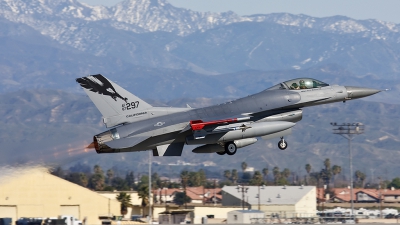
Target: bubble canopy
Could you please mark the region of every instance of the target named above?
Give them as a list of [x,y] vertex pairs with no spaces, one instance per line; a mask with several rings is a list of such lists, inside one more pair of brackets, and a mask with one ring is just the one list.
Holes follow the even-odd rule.
[[283,82],[272,87],[267,89],[268,90],[280,90],[278,89],[295,90],[306,89],[319,88],[327,86],[329,86],[329,84],[323,82],[315,79],[309,78],[298,78],[296,79],[295,79]]

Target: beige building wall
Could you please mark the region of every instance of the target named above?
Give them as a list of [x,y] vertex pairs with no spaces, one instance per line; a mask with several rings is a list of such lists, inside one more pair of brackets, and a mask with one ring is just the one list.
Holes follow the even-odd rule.
[[[268,218],[271,214],[279,214],[280,217],[283,217],[295,212],[295,208],[294,204],[276,205],[272,205],[261,205],[260,208],[261,211],[265,212],[265,214]],[[253,205],[252,208],[253,209],[257,210],[258,209],[258,205]]]
[[116,191],[112,192],[108,191],[108,192],[99,191],[98,194],[107,198],[117,201],[116,197],[119,193],[124,192],[130,195],[131,197],[131,201],[132,207],[129,207],[128,210],[127,214],[123,217],[126,219],[130,219],[131,217],[131,215],[142,215],[141,198],[140,200],[137,191]]
[[315,216],[316,214],[316,207],[317,209],[316,200],[316,188],[314,188],[304,196],[303,197],[295,206],[295,211],[298,217],[304,217]]
[[227,213],[231,211],[241,209],[237,207],[225,207],[217,206],[219,207],[205,206],[198,206],[194,207],[194,223],[197,224],[201,224],[201,221],[202,217],[206,217],[208,215],[214,215],[214,218],[219,219],[226,219],[227,217]]
[[5,170],[0,178],[0,209],[7,209],[14,221],[21,217],[40,217],[44,218],[51,217],[56,217],[62,214],[67,209],[72,209],[77,210],[78,219],[82,220],[86,217],[87,224],[100,224],[98,217],[101,215],[120,215],[120,206],[119,202],[102,196],[88,189],[49,174],[46,169],[40,168],[31,168],[22,170]]

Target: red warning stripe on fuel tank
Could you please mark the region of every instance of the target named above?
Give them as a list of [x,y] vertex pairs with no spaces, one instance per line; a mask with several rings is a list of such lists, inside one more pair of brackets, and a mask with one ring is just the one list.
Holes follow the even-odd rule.
[[205,126],[210,125],[226,124],[227,123],[237,122],[239,120],[236,118],[232,118],[234,119],[229,119],[219,120],[204,122],[201,120],[196,120],[190,121],[190,125],[193,131],[194,130],[200,130],[204,128]]

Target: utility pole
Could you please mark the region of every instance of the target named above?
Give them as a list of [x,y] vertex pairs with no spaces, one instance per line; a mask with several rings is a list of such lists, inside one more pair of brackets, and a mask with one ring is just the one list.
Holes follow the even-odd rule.
[[149,223],[152,224],[152,205],[151,192],[152,188],[151,181],[151,172],[152,156],[152,151],[149,151]]
[[247,193],[248,187],[243,186],[239,185],[238,185],[236,189],[239,190],[237,191],[242,193],[242,200],[241,202],[242,208],[244,211],[244,203],[245,193]]
[[184,199],[185,209],[187,209],[187,205],[186,198],[187,200],[186,188],[187,184],[188,176],[187,177],[186,175],[182,177],[183,184],[184,190]]
[[260,184],[258,184],[258,210],[260,210]]
[[358,135],[364,133],[364,125],[361,123],[344,123],[340,125],[335,122],[330,124],[335,128],[333,128],[333,132],[334,134],[338,134],[347,139],[348,140],[349,154],[350,175],[350,182],[351,212],[351,216],[354,217],[353,188],[353,178],[352,157],[352,153],[351,142],[355,137],[355,135]]
[[379,176],[378,180],[379,178],[379,199],[380,207],[379,205],[380,212],[380,216],[381,220],[383,218],[382,211],[382,198],[381,183],[381,179]]
[[216,179],[214,179],[214,197],[213,198],[214,206],[216,206]]
[[[262,210],[260,208],[260,202],[261,196],[260,191],[260,182],[258,185],[258,197],[257,195],[258,199],[258,210]],[[263,189],[265,189],[265,185],[262,185],[261,189],[265,190]]]

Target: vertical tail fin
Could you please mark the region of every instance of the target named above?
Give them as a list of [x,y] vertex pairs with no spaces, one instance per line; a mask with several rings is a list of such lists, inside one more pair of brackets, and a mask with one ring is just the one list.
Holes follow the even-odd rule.
[[[103,76],[100,74],[92,75],[85,77],[75,79],[83,88],[86,93],[87,94],[104,117],[104,121],[107,127],[114,126],[121,123],[126,122],[119,116],[130,114],[140,113],[145,110],[153,107],[144,101]],[[115,121],[111,123],[107,123],[107,121]]]

